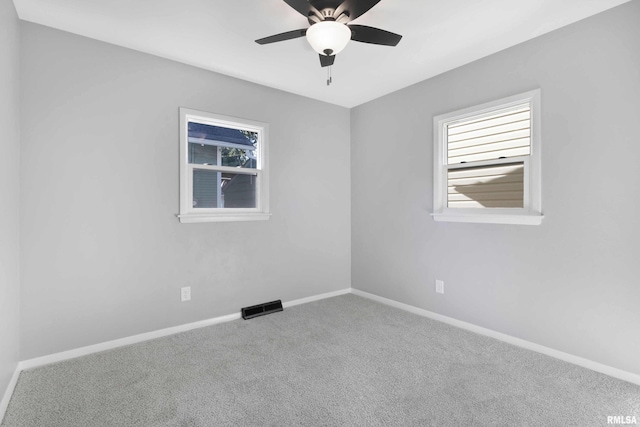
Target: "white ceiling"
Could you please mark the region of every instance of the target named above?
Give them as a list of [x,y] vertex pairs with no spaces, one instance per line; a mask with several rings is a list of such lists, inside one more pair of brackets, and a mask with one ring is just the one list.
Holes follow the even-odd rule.
[[371,10],[352,22],[380,28],[404,35],[398,47],[375,46],[352,41],[337,57],[332,70],[333,85],[326,87],[327,69],[320,68],[318,56],[303,38],[262,46],[255,43],[255,39],[286,31],[308,27],[307,20],[281,0],[14,0],[18,15],[22,19],[159,56],[346,107],[355,106],[621,4],[630,0],[382,0]]

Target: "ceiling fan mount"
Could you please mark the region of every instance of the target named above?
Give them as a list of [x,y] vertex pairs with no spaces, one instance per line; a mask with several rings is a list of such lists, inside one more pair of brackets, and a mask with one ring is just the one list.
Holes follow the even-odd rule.
[[348,25],[348,23],[365,13],[381,0],[283,0],[290,6],[308,19],[310,27],[286,32],[256,40],[256,43],[263,45],[297,38],[305,36],[314,50],[318,52],[321,66],[325,67],[333,65],[336,56],[346,45],[351,40],[364,43],[391,46],[396,46],[403,36],[382,29],[356,24]]
[[[332,8],[326,8],[319,11],[319,18],[323,20],[335,20],[337,21],[339,17],[338,18],[335,14],[336,9]],[[348,14],[343,13],[340,17],[341,18],[348,18]],[[311,18],[309,18],[310,24],[311,24],[318,21],[315,21]]]

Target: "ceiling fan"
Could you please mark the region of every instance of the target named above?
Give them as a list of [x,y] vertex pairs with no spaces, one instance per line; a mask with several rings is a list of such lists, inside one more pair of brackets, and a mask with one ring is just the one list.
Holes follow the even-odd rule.
[[283,0],[290,6],[308,19],[310,27],[286,32],[259,39],[255,42],[261,45],[293,39],[305,36],[314,50],[319,53],[321,68],[333,65],[336,56],[347,44],[349,40],[379,45],[396,46],[403,36],[377,28],[357,24],[347,25],[347,23],[361,16],[377,4],[381,0]]

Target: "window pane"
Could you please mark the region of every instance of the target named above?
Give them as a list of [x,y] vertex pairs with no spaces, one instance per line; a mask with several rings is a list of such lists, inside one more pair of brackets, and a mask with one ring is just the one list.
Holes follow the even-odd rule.
[[250,168],[255,169],[256,165],[255,150],[247,150],[234,148],[222,147],[221,150],[221,163],[223,166],[236,167]]
[[448,207],[453,208],[522,208],[524,196],[524,163],[503,164],[495,166],[475,167],[452,169],[448,170]]
[[194,169],[193,174],[193,207],[197,209],[226,208],[256,208],[257,175],[227,173],[219,172],[215,171]]
[[257,168],[257,151],[258,133],[239,129],[234,129],[193,122],[188,122],[189,164],[219,165],[232,167]]
[[197,143],[189,143],[189,163],[193,164],[210,165],[218,165],[218,147],[212,145],[208,145]]
[[216,171],[202,170],[195,169],[193,172],[193,208],[216,208],[220,207],[221,199],[220,191],[219,191],[221,184],[221,173]]
[[228,208],[256,208],[256,197],[257,181],[258,177],[255,175],[222,173],[222,191],[223,207]]

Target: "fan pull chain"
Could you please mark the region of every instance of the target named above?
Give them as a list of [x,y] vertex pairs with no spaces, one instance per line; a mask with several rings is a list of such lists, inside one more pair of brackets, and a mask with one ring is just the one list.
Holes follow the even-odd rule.
[[332,66],[328,66],[330,67],[327,67],[327,86],[330,86],[332,82],[332,76],[331,72]]

